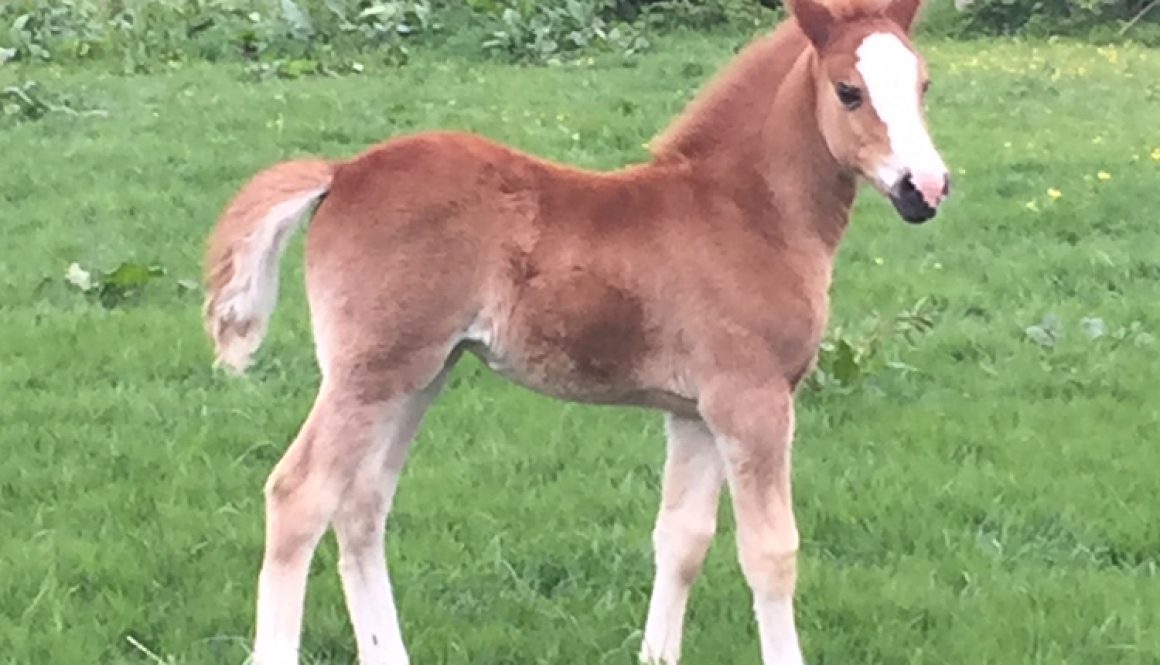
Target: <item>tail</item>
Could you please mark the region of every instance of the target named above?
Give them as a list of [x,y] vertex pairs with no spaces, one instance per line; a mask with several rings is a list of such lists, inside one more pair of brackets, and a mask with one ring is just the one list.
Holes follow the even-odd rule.
[[206,297],[203,314],[205,326],[215,346],[215,366],[223,365],[239,373],[243,372],[265,336],[269,320],[277,300],[279,262],[291,234],[300,224],[305,212],[328,192],[333,178],[333,165],[323,160],[300,160],[278,164],[259,173],[248,182],[226,208],[210,238],[205,265]]

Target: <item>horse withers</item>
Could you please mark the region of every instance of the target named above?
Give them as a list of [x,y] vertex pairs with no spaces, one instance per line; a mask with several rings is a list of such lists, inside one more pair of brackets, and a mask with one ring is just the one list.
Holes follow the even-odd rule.
[[316,205],[305,242],[307,295],[322,382],[312,412],[266,484],[266,543],[259,584],[254,660],[261,665],[285,665],[297,662],[308,566],[325,528],[333,525],[340,550],[340,573],[362,665],[399,665],[409,662],[385,565],[384,526],[410,442],[458,356],[471,351],[511,380],[557,399],[654,407],[667,414],[667,449],[661,505],[654,530],[655,578],[640,655],[646,663],[678,663],[687,597],[714,534],[719,491],[727,482],[734,506],[741,568],[753,594],[763,664],[794,665],[802,662],[793,613],[798,535],[791,504],[790,461],[795,388],[813,365],[827,320],[832,266],[861,178],[890,199],[903,219],[917,223],[932,218],[950,188],[946,169],[928,134],[922,109],[928,74],[908,35],[921,0],[790,0],[793,17],[742,52],[653,145],[652,161],[605,174],[556,165],[466,133],[424,133],[390,140],[346,161],[305,160],[282,163],[257,174],[227,207],[209,242],[205,321],[220,364],[242,371],[259,345],[275,304],[279,258],[300,217]]

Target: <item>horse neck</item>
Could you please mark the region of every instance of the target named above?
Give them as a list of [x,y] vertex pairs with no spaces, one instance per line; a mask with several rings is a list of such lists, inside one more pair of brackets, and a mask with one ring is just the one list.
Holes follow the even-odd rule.
[[[764,125],[760,140],[754,142],[758,154],[753,155],[749,168],[757,168],[760,180],[770,194],[772,215],[768,223],[777,224],[820,240],[832,256],[844,234],[857,191],[856,178],[834,158],[822,134],[817,117],[817,91],[813,72],[814,52],[810,50],[802,54],[780,88],[780,92]],[[734,168],[745,169],[747,165],[734,161]]]
[[657,141],[655,163],[684,162],[751,202],[750,209],[770,231],[796,244],[817,240],[831,256],[843,236],[856,190],[855,180],[835,162],[821,134],[816,117],[816,93],[812,72],[814,53],[795,25],[785,25],[745,52]]

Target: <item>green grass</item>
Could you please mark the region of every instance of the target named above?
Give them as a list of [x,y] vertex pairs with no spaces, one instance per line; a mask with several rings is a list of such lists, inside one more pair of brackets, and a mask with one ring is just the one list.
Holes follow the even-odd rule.
[[[914,371],[875,363],[853,387],[806,392],[800,402],[794,485],[802,540],[799,620],[807,656],[813,664],[1160,664],[1157,355],[1160,351],[1160,187],[1160,52],[1128,48],[930,40],[932,127],[957,182],[953,200],[931,225],[909,228],[870,193],[864,196],[836,269],[833,325],[856,332],[868,316],[890,317],[926,297],[936,302],[933,330],[911,342],[890,336],[878,353]],[[455,62],[419,53],[411,66],[357,77],[250,83],[236,66],[192,67],[154,76],[110,77],[93,70],[0,69],[0,87],[30,78],[109,114],[105,118],[52,113],[37,122],[1,124],[0,400],[0,663],[149,663],[129,639],[176,663],[241,662],[247,652],[262,534],[261,483],[307,412],[317,380],[301,285],[301,241],[290,250],[271,337],[250,380],[215,377],[199,319],[199,294],[180,291],[176,280],[196,277],[204,238],[227,197],[257,168],[296,154],[348,155],[398,132],[437,127],[471,129],[559,161],[606,169],[645,157],[642,147],[740,41],[719,36],[671,38],[633,67],[599,59],[593,66],[535,69]],[[559,404],[508,385],[465,361],[429,418],[407,469],[391,523],[390,555],[406,635],[415,663],[634,663],[651,578],[649,540],[662,456],[660,417],[646,412]],[[755,632],[727,518],[693,598],[686,647],[687,663],[756,663]],[[308,601],[304,648],[309,663],[351,663],[354,656],[329,538],[319,550]],[[109,309],[64,284],[64,269],[72,262],[107,270],[124,261],[160,264],[168,271],[134,300]],[[1063,333],[1052,349],[1033,342],[1024,331],[1052,313]],[[1102,318],[1107,334],[1091,340],[1080,326],[1084,317]]]

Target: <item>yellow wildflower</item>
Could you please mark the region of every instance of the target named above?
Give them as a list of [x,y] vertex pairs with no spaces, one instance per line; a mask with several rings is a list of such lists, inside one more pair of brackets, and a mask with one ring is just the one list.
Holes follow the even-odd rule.
[[1039,212],[1039,208],[1037,203],[1034,199],[1026,203],[1025,206],[1027,209],[1033,212]]
[[1151,157],[1153,160],[1160,161],[1160,148],[1154,148],[1151,153]]
[[1052,187],[1047,190],[1048,195],[1051,199],[1056,200],[1062,197],[1062,191],[1054,187]]
[[1097,174],[1097,178],[1101,181],[1108,181],[1112,179],[1112,175],[1108,172],[1103,170],[1099,170]]
[[873,259],[875,264],[880,266],[884,264],[884,259],[881,257],[877,257]]

